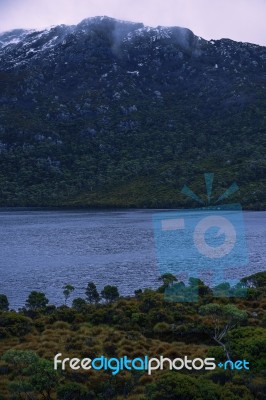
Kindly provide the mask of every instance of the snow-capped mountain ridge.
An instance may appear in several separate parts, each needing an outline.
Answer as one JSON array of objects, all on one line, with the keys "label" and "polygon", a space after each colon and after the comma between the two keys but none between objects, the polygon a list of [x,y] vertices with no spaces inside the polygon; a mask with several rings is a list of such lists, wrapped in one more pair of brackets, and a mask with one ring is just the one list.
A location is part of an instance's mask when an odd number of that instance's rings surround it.
[{"label": "snow-capped mountain ridge", "polygon": [[[145,26],[141,23],[131,22],[118,20],[104,16],[102,17],[94,17],[85,19],[78,24],[69,26],[65,25],[53,26],[42,31],[18,29],[6,32],[0,34],[0,67],[6,69],[12,69],[26,65],[31,59],[31,62],[39,59],[52,60],[56,52],[61,55],[64,48],[75,45],[90,43],[88,41],[94,37],[99,36],[106,37],[110,42],[111,47],[114,52],[125,52],[127,48],[135,46],[146,48],[147,52],[151,50],[150,46],[153,46],[156,42],[163,51],[163,46],[173,45],[177,45],[181,51],[192,54],[196,56],[202,55],[208,45],[213,45],[223,41],[207,41],[193,34],[193,32],[186,28],[174,27],[166,27],[158,26],[157,28]],[[227,57],[231,50],[233,44],[238,47],[237,42],[230,41],[224,42],[222,46],[217,46],[217,52],[222,51],[221,55]],[[254,48],[260,46],[249,44],[245,44],[249,48]]]},{"label": "snow-capped mountain ridge", "polygon": [[[189,29],[174,27],[146,27],[142,24],[119,21],[106,17],[85,19],[73,27],[62,25],[39,31],[17,30],[0,34],[0,156],[1,204],[57,204],[70,202],[82,192],[94,193],[131,182],[142,177],[145,188],[151,180],[156,185],[166,185],[169,190],[165,205],[172,204],[172,189],[181,185],[180,176],[190,179],[191,159],[197,164],[196,173],[203,170],[204,159],[211,160],[208,165],[221,167],[238,173],[233,179],[246,185],[246,181],[253,182],[254,173],[264,179],[264,154],[256,141],[265,131],[265,72],[266,48],[247,43],[240,43],[227,39],[207,41],[193,34]],[[256,202],[265,195],[255,193],[251,184],[245,203]],[[141,189],[140,200],[125,204],[142,204],[145,190]],[[149,200],[149,204],[157,206],[160,202]],[[87,201],[97,204],[97,197]],[[247,153],[247,164],[242,165]]]}]

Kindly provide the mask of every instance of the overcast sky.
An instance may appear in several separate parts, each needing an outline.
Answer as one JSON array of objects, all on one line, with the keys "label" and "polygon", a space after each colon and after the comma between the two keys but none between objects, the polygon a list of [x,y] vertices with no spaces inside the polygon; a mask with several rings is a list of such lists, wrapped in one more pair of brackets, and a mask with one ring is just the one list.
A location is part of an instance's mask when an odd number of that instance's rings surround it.
[{"label": "overcast sky", "polygon": [[249,42],[266,45],[266,0],[0,0],[0,32],[16,28],[42,28],[58,24],[75,24],[88,17],[101,15],[105,15],[116,18],[139,22],[152,26],[162,25],[167,26],[180,26],[190,28],[194,33],[207,39],[231,38],[238,41]]}]

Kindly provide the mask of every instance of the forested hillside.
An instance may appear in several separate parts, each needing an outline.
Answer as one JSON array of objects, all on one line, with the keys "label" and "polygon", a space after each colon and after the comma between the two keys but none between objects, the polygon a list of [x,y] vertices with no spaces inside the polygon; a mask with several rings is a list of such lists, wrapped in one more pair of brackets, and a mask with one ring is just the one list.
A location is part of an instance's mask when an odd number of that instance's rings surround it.
[{"label": "forested hillside", "polygon": [[265,88],[265,72],[266,48],[246,43],[240,43],[227,39],[207,41],[184,28],[149,28],[139,24],[119,21],[104,16],[85,20],[75,26],[60,25],[40,32],[20,30],[0,34],[0,206],[102,206],[169,207],[193,206],[180,192],[184,184],[189,184],[199,195],[205,193],[203,172],[216,172],[214,184],[217,196],[235,180],[242,190],[232,200],[241,201],[245,208],[266,209],[265,179],[266,173],[265,148],[266,103]]}]

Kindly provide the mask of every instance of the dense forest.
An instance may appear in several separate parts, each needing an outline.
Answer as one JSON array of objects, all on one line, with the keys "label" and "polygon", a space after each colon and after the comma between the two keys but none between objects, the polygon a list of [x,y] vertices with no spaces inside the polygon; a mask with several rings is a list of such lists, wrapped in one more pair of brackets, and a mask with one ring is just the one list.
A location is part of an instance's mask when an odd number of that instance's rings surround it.
[{"label": "dense forest", "polygon": [[41,32],[17,30],[0,35],[0,206],[68,206],[183,207],[194,206],[180,192],[184,184],[189,184],[199,195],[205,192],[202,173],[211,172],[216,174],[216,189],[218,195],[235,180],[242,191],[233,200],[240,200],[246,209],[265,209],[265,178],[266,174],[265,151],[265,70],[266,48],[251,44],[234,42],[228,39],[207,41],[182,28],[150,28],[105,17],[88,19],[75,26],[58,26]]}]

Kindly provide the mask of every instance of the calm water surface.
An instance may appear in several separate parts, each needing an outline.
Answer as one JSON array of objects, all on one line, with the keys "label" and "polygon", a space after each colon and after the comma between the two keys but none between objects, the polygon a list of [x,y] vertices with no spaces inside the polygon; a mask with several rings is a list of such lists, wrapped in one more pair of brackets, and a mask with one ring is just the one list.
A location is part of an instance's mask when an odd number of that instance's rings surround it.
[{"label": "calm water surface", "polygon": [[[155,210],[132,210],[128,211],[0,211],[0,293],[7,294],[11,306],[15,308],[22,306],[29,293],[33,290],[44,291],[52,304],[63,304],[62,285],[69,283],[75,286],[74,297],[83,296],[88,281],[94,281],[100,290],[107,284],[117,285],[121,294],[126,295],[133,294],[135,289],[149,287],[157,287],[159,272],[157,267],[152,223],[152,216]],[[239,270],[239,278],[257,272],[265,270],[266,251],[265,247],[266,225],[266,212],[245,212],[246,235],[249,253],[249,264]]]}]

